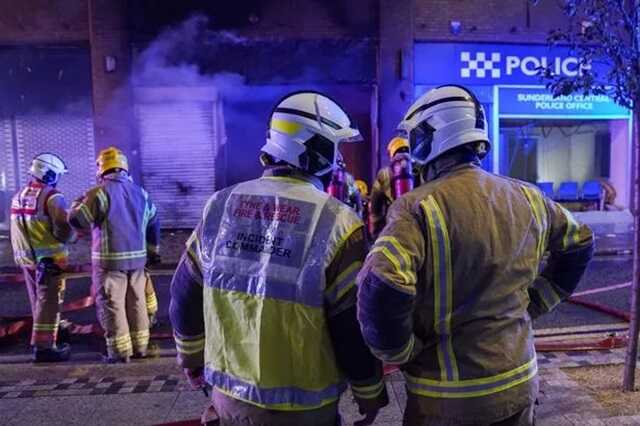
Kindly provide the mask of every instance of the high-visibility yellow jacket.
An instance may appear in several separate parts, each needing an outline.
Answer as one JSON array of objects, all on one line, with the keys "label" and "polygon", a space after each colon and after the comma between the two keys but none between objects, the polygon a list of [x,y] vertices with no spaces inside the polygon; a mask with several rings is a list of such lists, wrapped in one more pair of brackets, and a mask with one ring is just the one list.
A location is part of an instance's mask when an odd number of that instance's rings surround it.
[{"label": "high-visibility yellow jacket", "polygon": [[31,268],[35,267],[36,263],[44,258],[50,258],[57,264],[63,268],[67,263],[68,257],[68,251],[65,244],[73,237],[73,232],[66,220],[66,204],[63,194],[52,187],[34,180],[27,185],[13,197],[11,207],[11,237],[14,259],[18,265]]},{"label": "high-visibility yellow jacket", "polygon": [[[390,363],[402,364],[409,392],[422,397],[423,411],[431,416],[462,421],[495,421],[509,417],[533,402],[537,393],[536,360],[531,323],[532,317],[550,311],[574,291],[592,255],[593,239],[589,227],[579,224],[567,210],[544,196],[536,187],[526,183],[485,172],[475,162],[451,163],[444,159],[436,164],[436,178],[397,200],[390,209],[386,226],[374,245],[359,276],[358,314],[365,339],[378,358]],[[546,267],[539,271],[545,252],[550,253]]]},{"label": "high-visibility yellow jacket", "polygon": [[205,379],[220,392],[263,408],[278,410],[309,410],[336,402],[345,388],[344,374],[350,382],[354,395],[361,403],[386,404],[386,393],[382,379],[381,363],[375,359],[364,343],[356,318],[355,279],[364,259],[366,249],[362,222],[352,210],[322,191],[320,182],[287,168],[269,169],[262,178],[242,183],[215,193],[205,208],[202,219],[190,239],[172,282],[170,312],[180,364],[189,368],[205,367]]},{"label": "high-visibility yellow jacket", "polygon": [[92,264],[108,270],[131,270],[143,268],[146,263],[148,251],[159,253],[160,226],[155,207],[145,190],[132,182],[125,172],[117,172],[104,176],[101,183],[87,192],[81,202],[73,202],[69,214],[69,224],[79,230],[92,231]]}]

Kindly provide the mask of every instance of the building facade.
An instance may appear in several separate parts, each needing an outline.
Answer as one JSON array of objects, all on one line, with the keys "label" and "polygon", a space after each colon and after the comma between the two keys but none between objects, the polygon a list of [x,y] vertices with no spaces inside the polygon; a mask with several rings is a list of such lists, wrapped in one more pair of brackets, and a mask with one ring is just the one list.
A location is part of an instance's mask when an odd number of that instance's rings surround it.
[{"label": "building facade", "polygon": [[25,0],[19,3],[0,0],[0,8],[6,12],[0,19],[0,197],[0,229],[7,224],[7,200],[25,180],[29,161],[36,152],[53,151],[62,154],[72,171],[60,185],[72,200],[94,182],[95,152],[113,144],[124,150],[131,160],[133,177],[146,186],[159,205],[166,227],[193,227],[203,203],[215,189],[260,175],[257,153],[264,140],[269,112],[280,97],[294,90],[320,90],[345,105],[364,135],[366,142],[345,147],[345,158],[355,177],[370,181],[385,160],[385,148],[406,108],[425,90],[444,83],[464,84],[476,91],[488,114],[494,151],[484,166],[490,170],[536,182],[577,182],[579,186],[591,180],[606,179],[617,189],[619,205],[628,205],[629,115],[606,99],[551,99],[533,69],[547,60],[568,73],[579,72],[569,51],[549,52],[545,44],[548,31],[564,23],[557,1],[543,0],[534,6],[530,2],[415,0],[294,1],[290,0],[245,1],[222,7],[207,1],[160,2],[149,0]]}]

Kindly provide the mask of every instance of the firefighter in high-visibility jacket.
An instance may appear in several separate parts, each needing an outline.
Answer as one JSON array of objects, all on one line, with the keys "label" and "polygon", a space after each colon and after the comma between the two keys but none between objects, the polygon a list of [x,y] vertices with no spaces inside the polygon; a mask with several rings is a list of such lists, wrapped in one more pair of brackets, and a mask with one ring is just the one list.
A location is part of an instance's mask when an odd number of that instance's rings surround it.
[{"label": "firefighter in high-visibility jacket", "polygon": [[105,332],[107,354],[105,361],[109,363],[128,362],[130,357],[139,358],[146,356],[149,340],[149,320],[145,295],[147,276],[144,269],[145,264],[159,262],[159,242],[160,234],[159,221],[155,206],[144,189],[133,182],[130,176],[127,158],[118,148],[110,147],[100,152],[97,159],[97,168],[100,183],[85,194],[82,200],[73,203],[69,215],[69,223],[75,228],[82,231],[92,230],[92,248],[93,284],[99,321]]},{"label": "firefighter in high-visibility jacket", "polygon": [[[538,390],[536,355],[531,320],[553,309],[574,291],[593,254],[593,237],[589,228],[578,223],[568,211],[545,196],[533,185],[484,171],[478,164],[490,147],[483,107],[471,92],[459,86],[443,86],[428,92],[411,107],[398,128],[409,137],[413,159],[423,163],[426,183],[394,202],[389,213],[386,226],[370,252],[359,276],[358,314],[364,337],[376,356],[385,362],[401,365],[407,382],[408,397],[405,418],[405,425],[533,425],[533,408]],[[545,267],[539,270],[545,252],[550,254]]]},{"label": "firefighter in high-visibility jacket", "polygon": [[[368,229],[372,242],[376,239],[384,227],[388,210],[395,199],[407,192],[413,189],[414,179],[413,172],[409,153],[410,147],[407,139],[400,136],[396,136],[388,144],[387,149],[390,165],[379,170],[371,190],[369,205]],[[395,163],[399,163],[403,161],[407,163],[409,171],[402,176],[395,176],[391,166]]]},{"label": "firefighter in high-visibility jacket", "polygon": [[11,207],[11,240],[15,262],[22,268],[33,317],[33,325],[31,344],[34,348],[34,362],[53,362],[69,360],[70,348],[68,344],[57,344],[57,340],[60,323],[60,307],[64,293],[64,282],[62,273],[68,262],[68,251],[66,245],[75,236],[67,222],[66,202],[62,193],[55,188],[60,177],[68,171],[66,165],[59,156],[49,153],[38,154],[33,160],[29,172],[33,179],[13,197]]},{"label": "firefighter in high-visibility jacket", "polygon": [[216,192],[206,205],[201,221],[190,238],[171,285],[170,317],[174,330],[179,363],[195,386],[212,385],[212,405],[223,424],[334,425],[338,417],[338,401],[346,386],[345,377],[367,422],[373,421],[378,410],[388,402],[380,364],[365,345],[357,322],[355,279],[366,253],[363,223],[351,209],[324,192],[321,179],[336,167],[339,143],[360,140],[359,134],[344,111],[328,97],[315,92],[299,92],[284,98],[272,112],[267,144],[262,149],[261,159],[266,168],[263,176]]}]

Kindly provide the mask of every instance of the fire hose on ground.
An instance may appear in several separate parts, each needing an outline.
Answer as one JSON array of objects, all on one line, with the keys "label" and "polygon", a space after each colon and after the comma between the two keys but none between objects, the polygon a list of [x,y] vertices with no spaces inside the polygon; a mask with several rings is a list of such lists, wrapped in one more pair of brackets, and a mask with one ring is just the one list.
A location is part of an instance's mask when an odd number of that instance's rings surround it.
[{"label": "fire hose on ground", "polygon": [[[0,318],[0,342],[6,339],[13,338],[30,333],[33,321],[31,316],[20,316],[22,317]],[[103,337],[104,331],[98,323],[80,324],[72,323],[67,329],[68,333],[75,336],[87,336],[92,335],[98,337]],[[70,302],[64,303],[61,308],[61,313],[66,313],[78,311],[95,305],[95,300],[93,296],[85,296]],[[90,267],[80,267],[71,272],[64,273],[64,279],[68,280],[80,278],[86,278],[91,276]],[[11,284],[24,284],[24,279],[22,275],[18,273],[11,273],[9,274],[0,274],[0,284],[4,283]],[[155,331],[151,333],[151,338],[157,339],[172,338],[172,333]],[[173,269],[155,269],[149,271],[150,275],[165,275],[173,273]]]},{"label": "fire hose on ground", "polygon": [[[626,347],[627,341],[627,336],[620,336],[612,334],[603,338],[595,338],[573,339],[569,341],[543,341],[536,339],[536,350],[540,352],[567,351],[581,351],[611,349]],[[628,282],[580,292],[569,298],[566,302],[605,314],[629,323],[630,316],[628,312],[595,302],[585,300],[582,296],[629,287],[632,284]],[[0,341],[29,333],[32,326],[32,318],[28,316],[8,318],[0,318]],[[72,335],[81,336],[86,336],[90,335],[102,337],[104,332],[98,323],[91,323],[82,325],[78,324],[72,324],[67,331]],[[65,313],[77,311],[93,306],[96,302],[92,296],[86,296],[64,304],[61,311]],[[84,266],[76,268],[73,272],[65,273],[65,280],[90,277],[90,267]],[[21,274],[15,273],[0,274],[0,283],[9,284],[23,284],[24,280]],[[155,269],[150,271],[150,275],[169,275],[174,272],[167,264],[164,269]],[[168,332],[152,332],[151,337],[156,339],[171,338],[172,334]],[[389,365],[385,370],[392,371],[396,369]]]}]

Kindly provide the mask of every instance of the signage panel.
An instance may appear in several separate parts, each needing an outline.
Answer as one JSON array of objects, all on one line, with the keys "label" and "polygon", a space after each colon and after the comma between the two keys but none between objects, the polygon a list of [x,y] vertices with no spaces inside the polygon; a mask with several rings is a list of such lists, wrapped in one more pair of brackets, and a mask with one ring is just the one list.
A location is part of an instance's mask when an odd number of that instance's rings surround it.
[{"label": "signage panel", "polygon": [[577,118],[581,117],[588,118],[625,118],[629,116],[629,111],[615,103],[611,98],[605,95],[590,95],[574,94],[555,98],[546,88],[516,87],[498,87],[498,112],[501,117],[508,116],[553,116],[559,118]]},{"label": "signage panel", "polygon": [[579,75],[583,70],[579,64],[579,59],[571,55],[569,47],[551,47],[544,45],[493,44],[477,43],[416,43],[414,48],[415,84],[419,85],[452,83],[466,85],[523,84],[540,84],[541,80],[537,73],[540,67],[551,67],[555,74],[571,77]]}]

